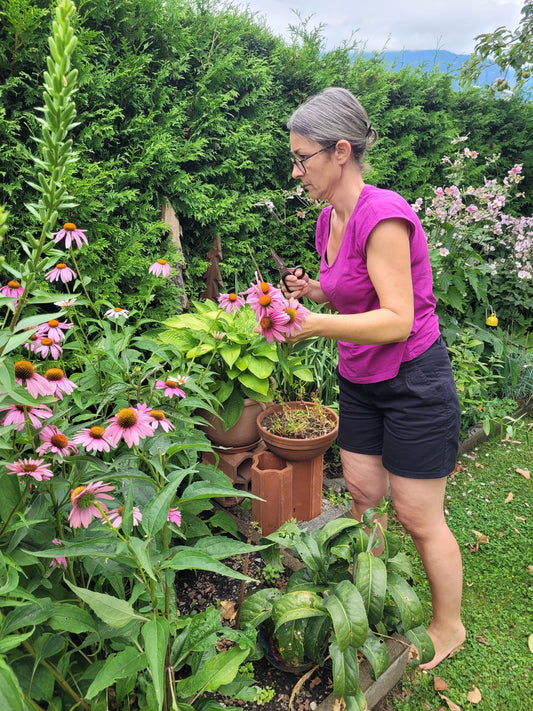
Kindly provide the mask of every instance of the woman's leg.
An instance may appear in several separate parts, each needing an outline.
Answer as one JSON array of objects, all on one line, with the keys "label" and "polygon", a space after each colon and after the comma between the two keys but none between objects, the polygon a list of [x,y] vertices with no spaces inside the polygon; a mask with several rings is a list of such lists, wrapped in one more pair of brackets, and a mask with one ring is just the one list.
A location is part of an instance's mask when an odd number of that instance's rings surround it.
[{"label": "woman's leg", "polygon": [[459,547],[445,520],[444,511],[444,498],[446,483],[446,477],[435,479],[411,479],[389,474],[393,506],[400,522],[412,538],[424,566],[431,591],[433,616],[428,630],[435,647],[435,655],[432,661],[419,667],[423,669],[431,669],[464,643],[466,633],[460,617],[462,590],[462,562]]},{"label": "woman's leg", "polygon": [[368,509],[376,507],[387,494],[389,487],[388,473],[382,465],[381,455],[370,455],[354,453],[340,448],[341,461],[343,469],[343,473],[347,488],[353,499],[352,509],[354,518],[360,521],[364,512]]}]

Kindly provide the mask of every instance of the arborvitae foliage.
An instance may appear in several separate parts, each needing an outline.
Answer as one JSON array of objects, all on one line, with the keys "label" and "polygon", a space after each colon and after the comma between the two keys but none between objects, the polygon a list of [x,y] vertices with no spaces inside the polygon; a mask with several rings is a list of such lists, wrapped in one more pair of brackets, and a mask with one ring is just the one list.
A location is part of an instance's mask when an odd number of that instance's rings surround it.
[{"label": "arborvitae foliage", "polygon": [[[76,96],[79,124],[73,133],[79,159],[73,168],[69,187],[80,206],[61,218],[87,230],[90,243],[81,256],[83,269],[93,277],[88,289],[94,297],[129,309],[143,298],[141,281],[150,263],[160,256],[173,261],[166,228],[160,221],[161,202],[168,196],[182,224],[188,296],[202,292],[207,252],[216,234],[222,239],[222,273],[228,288],[247,285],[257,265],[273,279],[270,246],[290,261],[296,259],[313,270],[317,263],[314,251],[314,214],[298,219],[299,203],[282,198],[282,190],[293,190],[286,123],[291,111],[309,95],[334,84],[347,87],[360,97],[382,139],[369,155],[369,182],[397,190],[411,201],[445,182],[441,159],[454,135],[471,134],[471,147],[486,155],[492,146],[504,156],[498,166],[503,172],[517,162],[524,162],[524,193],[533,178],[533,157],[526,137],[531,134],[531,105],[519,99],[501,101],[479,90],[453,91],[450,76],[406,68],[395,74],[379,57],[364,60],[349,43],[327,52],[320,28],[310,29],[305,21],[294,27],[290,43],[277,38],[247,12],[209,0],[120,0],[87,0],[80,5],[76,30],[79,40],[73,62],[79,71],[79,90]],[[42,104],[41,88],[46,52],[47,0],[0,0],[3,21],[0,26],[0,118],[2,190],[0,200],[11,212],[11,229],[23,230],[28,217],[23,206],[35,198],[27,183],[33,167],[28,154],[36,128],[34,108]],[[169,313],[177,300],[169,281],[156,290],[152,313]],[[270,196],[287,209],[283,225],[258,203]],[[530,196],[516,209],[531,210]],[[10,250],[9,233],[4,247]]]}]

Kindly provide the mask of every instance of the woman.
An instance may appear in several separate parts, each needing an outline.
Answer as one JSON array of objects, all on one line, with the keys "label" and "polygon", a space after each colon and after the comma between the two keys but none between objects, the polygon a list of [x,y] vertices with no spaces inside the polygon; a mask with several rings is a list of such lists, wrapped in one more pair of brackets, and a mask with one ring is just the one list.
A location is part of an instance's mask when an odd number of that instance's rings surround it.
[{"label": "woman", "polygon": [[419,668],[431,669],[462,645],[466,633],[460,615],[462,588],[462,565],[459,547],[444,518],[445,479],[455,468],[459,440],[460,410],[448,354],[439,332],[427,242],[417,215],[400,195],[365,184],[362,176],[364,152],[378,137],[359,101],[344,88],[328,88],[299,107],[288,121],[294,178],[299,179],[311,198],[329,202],[317,221],[316,246],[321,259],[320,279],[286,277],[291,296],[328,304],[336,313],[311,313],[292,342],[313,337],[336,339],[339,351],[340,423],[338,440],[346,485],[352,496],[354,516],[360,520],[365,509],[377,506],[389,489],[397,517],[411,536],[424,564],[432,596],[433,618],[428,630],[436,649],[433,660]]}]

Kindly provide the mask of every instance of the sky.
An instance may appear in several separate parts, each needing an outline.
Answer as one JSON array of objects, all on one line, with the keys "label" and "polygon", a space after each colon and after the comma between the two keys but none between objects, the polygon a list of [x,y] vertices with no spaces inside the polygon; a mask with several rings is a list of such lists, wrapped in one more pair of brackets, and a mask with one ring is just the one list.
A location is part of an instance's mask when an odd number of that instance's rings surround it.
[{"label": "sky", "polygon": [[304,19],[312,15],[308,28],[324,24],[323,35],[328,50],[338,46],[345,40],[350,40],[352,31],[360,49],[367,51],[391,51],[437,49],[462,54],[470,54],[474,48],[476,35],[490,32],[503,25],[512,30],[518,25],[523,0],[237,0],[235,4],[258,14],[273,33],[289,39],[288,24],[298,24],[298,17],[292,10],[297,10]]}]

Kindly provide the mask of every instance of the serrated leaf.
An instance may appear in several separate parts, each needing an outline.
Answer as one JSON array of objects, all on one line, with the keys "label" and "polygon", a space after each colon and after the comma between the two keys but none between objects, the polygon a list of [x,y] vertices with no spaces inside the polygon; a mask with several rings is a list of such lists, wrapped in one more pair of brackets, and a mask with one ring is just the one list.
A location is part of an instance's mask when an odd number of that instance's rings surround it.
[{"label": "serrated leaf", "polygon": [[128,602],[117,598],[107,594],[101,593],[78,587],[66,580],[66,583],[80,599],[88,605],[101,620],[113,628],[119,629],[125,626],[134,619],[145,620],[146,618],[138,614]]},{"label": "serrated leaf", "polygon": [[86,698],[90,699],[95,697],[99,693],[105,689],[113,686],[117,680],[127,678],[146,668],[146,659],[145,655],[140,653],[136,647],[126,647],[125,649],[115,654],[108,655],[103,666],[99,671],[86,692]]}]

